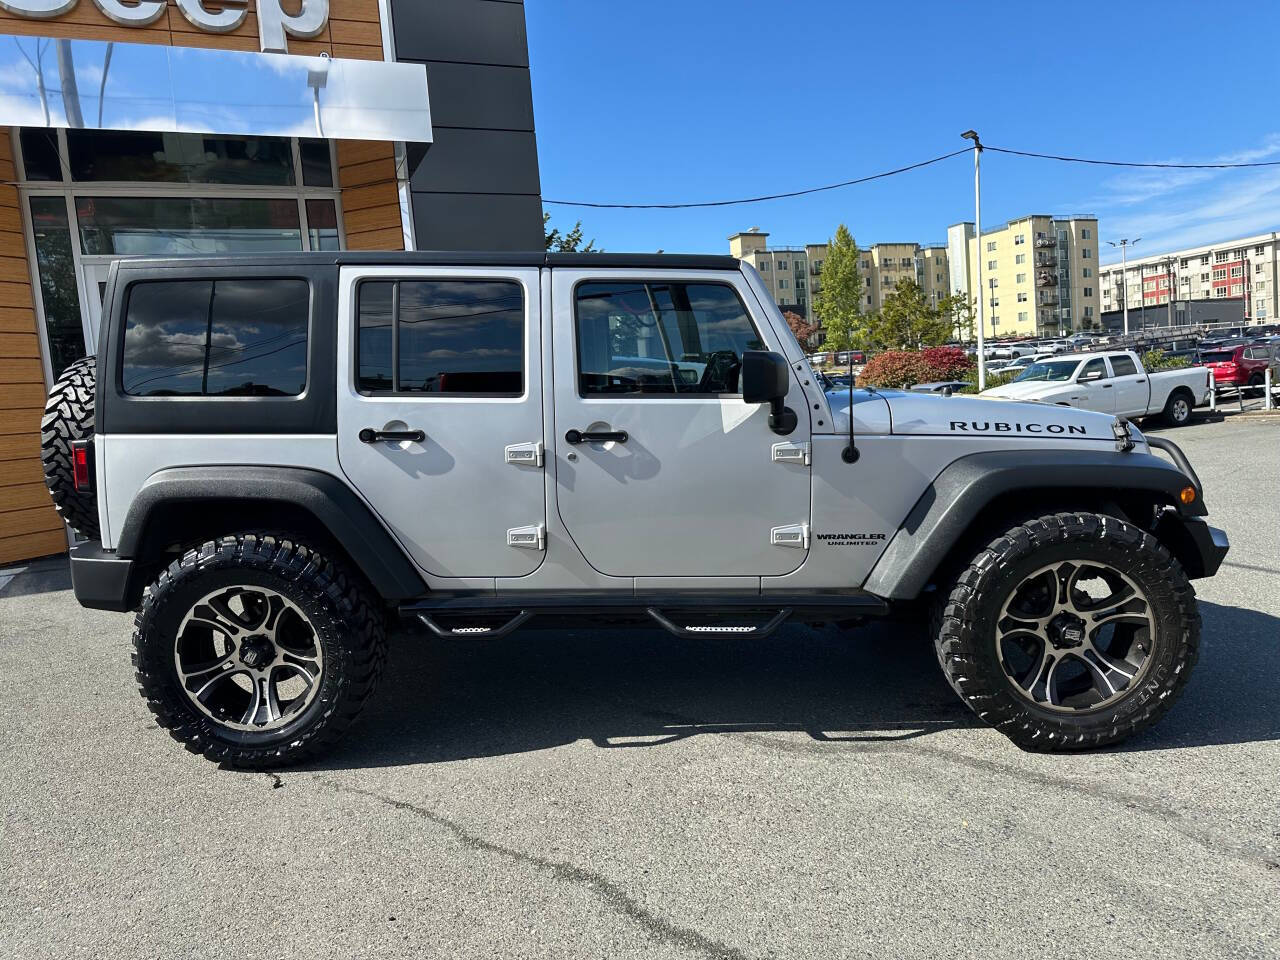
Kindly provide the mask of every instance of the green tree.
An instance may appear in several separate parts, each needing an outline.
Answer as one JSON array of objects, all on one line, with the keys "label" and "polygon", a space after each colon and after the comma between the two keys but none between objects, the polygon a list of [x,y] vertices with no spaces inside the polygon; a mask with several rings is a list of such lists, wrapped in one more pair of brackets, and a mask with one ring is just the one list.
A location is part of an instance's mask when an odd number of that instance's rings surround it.
[{"label": "green tree", "polygon": [[581,219],[577,221],[572,229],[563,234],[559,228],[549,229],[550,213],[544,212],[544,233],[545,249],[549,251],[562,252],[600,252],[602,248],[596,248],[594,238],[583,245],[583,232]]},{"label": "green tree", "polygon": [[885,300],[880,311],[867,326],[867,335],[874,347],[885,349],[920,349],[945,343],[952,337],[952,305],[945,299],[936,306],[929,303],[922,288],[912,278],[902,278]]},{"label": "green tree", "polygon": [[962,344],[974,341],[976,337],[976,300],[967,297],[963,294],[957,293],[941,300],[939,306],[945,314],[950,316],[955,335]]},{"label": "green tree", "polygon": [[861,345],[855,343],[856,333],[862,326],[863,279],[858,266],[860,252],[852,235],[846,225],[840,224],[829,243],[822,267],[819,290],[813,299],[814,312],[825,331],[824,347],[834,350],[844,350]]}]

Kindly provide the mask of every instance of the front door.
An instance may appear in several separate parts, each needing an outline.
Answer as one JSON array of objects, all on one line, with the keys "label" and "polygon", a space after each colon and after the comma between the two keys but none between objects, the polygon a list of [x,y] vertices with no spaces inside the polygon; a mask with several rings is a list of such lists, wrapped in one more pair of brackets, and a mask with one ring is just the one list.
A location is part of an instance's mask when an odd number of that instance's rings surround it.
[{"label": "front door", "polygon": [[338,451],[341,469],[399,539],[422,570],[441,577],[480,578],[523,576],[537,569],[544,555],[546,517],[543,460],[542,368],[540,348],[540,282],[538,269],[414,268],[343,268],[340,282],[338,356],[348,362],[339,368]]},{"label": "front door", "polygon": [[553,270],[554,424],[558,511],[570,537],[596,571],[615,576],[690,577],[783,575],[801,566],[807,554],[810,511],[810,416],[800,384],[793,379],[788,404],[799,416],[799,426],[785,438],[770,430],[768,406],[744,404],[738,383],[743,350],[782,350],[782,338],[759,308],[740,274],[730,271],[682,275],[674,271]]}]

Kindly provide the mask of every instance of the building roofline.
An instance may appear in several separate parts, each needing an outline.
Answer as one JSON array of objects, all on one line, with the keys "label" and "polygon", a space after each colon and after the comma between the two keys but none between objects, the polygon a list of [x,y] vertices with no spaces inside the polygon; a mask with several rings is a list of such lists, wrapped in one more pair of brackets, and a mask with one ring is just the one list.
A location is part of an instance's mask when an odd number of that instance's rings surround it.
[{"label": "building roofline", "polygon": [[[1270,231],[1264,233],[1256,234],[1155,253],[1139,257],[1131,257],[1127,259],[1128,266],[1140,265],[1164,260],[1188,258],[1215,251],[1224,247],[1232,247],[1256,245],[1260,242],[1280,243],[1280,231]],[[1121,266],[1119,260],[1099,265],[1101,271]]]}]

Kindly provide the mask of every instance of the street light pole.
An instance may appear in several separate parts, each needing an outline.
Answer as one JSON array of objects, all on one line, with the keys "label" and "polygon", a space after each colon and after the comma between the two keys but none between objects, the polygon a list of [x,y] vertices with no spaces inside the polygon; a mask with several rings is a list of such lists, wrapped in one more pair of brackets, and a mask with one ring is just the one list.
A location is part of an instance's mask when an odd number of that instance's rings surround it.
[{"label": "street light pole", "polygon": [[1127,272],[1127,259],[1126,254],[1127,246],[1136,244],[1141,238],[1130,241],[1125,238],[1118,242],[1108,241],[1109,245],[1120,248],[1122,252],[1122,286],[1124,294],[1123,309],[1123,331],[1126,337],[1129,333],[1129,322],[1128,315],[1129,299],[1128,295],[1129,291]]},{"label": "street light pole", "polygon": [[977,294],[978,300],[977,339],[978,387],[979,391],[985,390],[986,370],[984,329],[985,323],[985,291],[983,285],[982,260],[980,184],[980,155],[983,149],[976,131],[969,130],[960,135],[965,139],[971,140],[974,144],[975,194],[975,252],[977,256]]}]

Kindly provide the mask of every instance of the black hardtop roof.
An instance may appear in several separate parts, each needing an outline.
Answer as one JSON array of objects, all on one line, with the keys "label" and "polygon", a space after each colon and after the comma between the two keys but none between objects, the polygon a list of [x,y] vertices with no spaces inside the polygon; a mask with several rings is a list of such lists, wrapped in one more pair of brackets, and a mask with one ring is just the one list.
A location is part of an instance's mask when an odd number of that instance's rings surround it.
[{"label": "black hardtop roof", "polygon": [[267,254],[258,256],[180,257],[125,257],[118,261],[123,269],[144,269],[242,266],[246,267],[386,266],[569,267],[705,270],[739,270],[739,259],[727,255],[619,253],[559,253],[540,251],[517,252],[447,251],[336,251]]}]

